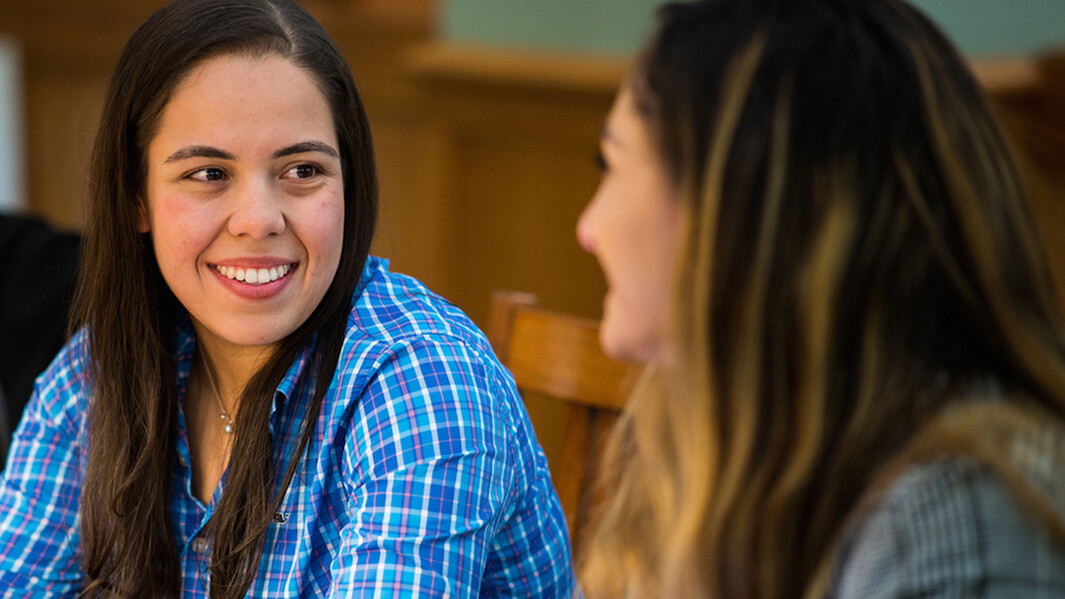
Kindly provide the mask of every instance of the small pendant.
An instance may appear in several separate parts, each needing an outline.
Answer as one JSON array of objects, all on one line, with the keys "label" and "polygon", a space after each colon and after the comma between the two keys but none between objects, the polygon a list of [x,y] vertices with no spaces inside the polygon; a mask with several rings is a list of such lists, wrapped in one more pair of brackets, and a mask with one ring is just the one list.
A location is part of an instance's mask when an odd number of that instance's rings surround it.
[{"label": "small pendant", "polygon": [[227,423],[224,427],[224,432],[227,434],[232,434],[233,430],[233,426],[232,423]]}]

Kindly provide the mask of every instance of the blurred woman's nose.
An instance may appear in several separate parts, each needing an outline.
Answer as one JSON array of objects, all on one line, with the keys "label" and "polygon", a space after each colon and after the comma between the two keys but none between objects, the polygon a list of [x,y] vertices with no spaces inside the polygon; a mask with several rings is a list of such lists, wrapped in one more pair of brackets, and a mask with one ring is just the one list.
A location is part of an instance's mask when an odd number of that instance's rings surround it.
[{"label": "blurred woman's nose", "polygon": [[272,235],[278,235],[285,231],[285,218],[282,208],[282,199],[280,190],[274,184],[246,182],[234,189],[231,198],[233,205],[228,224],[228,232],[235,236],[246,236],[256,239],[264,239]]},{"label": "blurred woman's nose", "polygon": [[595,255],[595,230],[597,213],[596,208],[598,204],[597,199],[599,194],[597,193],[589,202],[581,214],[577,222],[576,235],[579,245],[586,251]]}]

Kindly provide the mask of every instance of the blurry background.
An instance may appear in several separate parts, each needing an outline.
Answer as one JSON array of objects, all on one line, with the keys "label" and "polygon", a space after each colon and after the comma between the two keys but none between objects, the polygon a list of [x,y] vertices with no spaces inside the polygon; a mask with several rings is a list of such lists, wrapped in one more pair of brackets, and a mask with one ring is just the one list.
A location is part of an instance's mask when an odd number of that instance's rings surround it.
[{"label": "blurry background", "polygon": [[20,70],[21,60],[17,43],[11,38],[0,36],[0,212],[21,209],[27,200],[23,185],[25,176],[22,160],[24,144],[22,130],[21,82],[22,78]]},{"label": "blurry background", "polygon": [[[600,127],[630,56],[651,27],[655,0],[307,0],[303,3],[333,35],[350,62],[371,118],[381,182],[381,221],[374,252],[392,259],[393,269],[415,275],[486,325],[490,290],[503,287],[537,293],[545,307],[597,318],[605,285],[593,259],[580,251],[573,234],[576,218],[594,190],[598,175],[592,163]],[[82,222],[89,153],[109,73],[126,38],[161,2],[138,0],[0,0],[0,209],[40,215],[59,228],[77,230]],[[916,0],[956,40],[973,62],[1029,163],[1037,200],[1033,208],[1049,239],[1059,281],[1065,281],[1065,245],[1058,230],[1065,224],[1065,77],[1060,51],[1065,47],[1065,0]]]}]

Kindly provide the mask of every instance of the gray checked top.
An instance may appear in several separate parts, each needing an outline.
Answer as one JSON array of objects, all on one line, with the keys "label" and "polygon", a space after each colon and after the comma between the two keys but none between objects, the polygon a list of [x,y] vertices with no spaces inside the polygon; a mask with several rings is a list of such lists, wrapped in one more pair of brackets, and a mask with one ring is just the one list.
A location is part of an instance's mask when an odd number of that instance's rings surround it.
[{"label": "gray checked top", "polygon": [[[864,519],[851,530],[841,547],[827,597],[834,599],[1065,599],[1065,547],[1055,542],[1047,531],[1017,502],[1003,481],[986,466],[967,458],[948,458],[911,468],[899,478]],[[1029,461],[1024,473],[1065,518],[1065,464],[1045,453]]]}]

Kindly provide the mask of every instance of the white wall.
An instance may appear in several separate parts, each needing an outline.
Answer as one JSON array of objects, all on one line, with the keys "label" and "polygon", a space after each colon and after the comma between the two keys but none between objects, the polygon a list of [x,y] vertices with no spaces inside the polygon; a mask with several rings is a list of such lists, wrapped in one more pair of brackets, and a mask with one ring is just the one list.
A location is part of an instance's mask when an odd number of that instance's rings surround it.
[{"label": "white wall", "polygon": [[21,83],[21,60],[18,46],[11,39],[0,36],[0,211],[18,211],[24,208],[26,202],[24,169],[22,92]]}]

